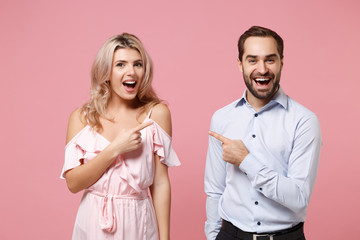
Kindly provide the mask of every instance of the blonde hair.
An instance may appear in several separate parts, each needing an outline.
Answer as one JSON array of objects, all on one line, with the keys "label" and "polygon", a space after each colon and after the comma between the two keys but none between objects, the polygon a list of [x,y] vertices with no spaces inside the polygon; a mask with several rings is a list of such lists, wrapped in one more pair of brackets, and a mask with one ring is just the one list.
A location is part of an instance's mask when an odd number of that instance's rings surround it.
[{"label": "blonde hair", "polygon": [[100,116],[104,116],[111,95],[110,76],[112,69],[112,65],[114,53],[117,49],[124,48],[129,48],[137,50],[141,56],[144,68],[144,75],[139,87],[137,97],[141,105],[141,109],[139,115],[161,102],[152,87],[153,67],[152,61],[140,40],[135,36],[124,32],[123,34],[114,36],[107,40],[100,49],[93,63],[91,71],[91,89],[90,100],[82,106],[81,111],[82,114],[89,125],[96,130],[101,130],[102,126],[100,122]]}]

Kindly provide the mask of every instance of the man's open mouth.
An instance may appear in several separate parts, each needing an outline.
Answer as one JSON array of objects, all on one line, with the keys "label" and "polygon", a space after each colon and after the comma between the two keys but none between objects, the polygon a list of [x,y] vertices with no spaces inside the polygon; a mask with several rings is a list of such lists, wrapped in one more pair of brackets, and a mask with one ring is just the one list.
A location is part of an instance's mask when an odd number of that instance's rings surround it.
[{"label": "man's open mouth", "polygon": [[261,77],[259,78],[254,78],[254,80],[258,86],[259,85],[265,86],[269,84],[270,80],[270,78],[268,77]]}]

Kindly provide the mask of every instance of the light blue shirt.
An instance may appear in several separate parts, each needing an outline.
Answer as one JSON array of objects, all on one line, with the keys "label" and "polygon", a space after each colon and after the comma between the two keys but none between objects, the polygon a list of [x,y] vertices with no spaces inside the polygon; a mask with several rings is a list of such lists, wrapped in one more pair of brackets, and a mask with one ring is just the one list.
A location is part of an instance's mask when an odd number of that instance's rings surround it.
[{"label": "light blue shirt", "polygon": [[314,185],[318,167],[320,150],[322,143],[319,121],[316,115],[286,95],[280,88],[271,101],[257,113],[246,100],[246,90],[240,99],[215,112],[212,118],[210,129],[230,139],[239,139],[243,141],[249,152],[239,167],[226,162],[222,158],[222,142],[210,136],[205,171],[205,191],[207,195],[206,208],[207,220],[205,224],[205,232],[208,240],[216,238],[221,226],[221,219],[225,219],[244,231],[251,232],[270,232],[289,228],[305,220],[307,208]]}]

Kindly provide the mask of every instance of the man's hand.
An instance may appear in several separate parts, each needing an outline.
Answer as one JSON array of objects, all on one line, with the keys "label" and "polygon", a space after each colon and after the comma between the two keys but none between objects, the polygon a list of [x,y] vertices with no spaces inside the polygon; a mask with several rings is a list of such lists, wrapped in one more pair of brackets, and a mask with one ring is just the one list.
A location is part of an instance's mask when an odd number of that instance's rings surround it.
[{"label": "man's hand", "polygon": [[244,159],[249,153],[244,143],[240,140],[232,140],[225,137],[215,132],[211,131],[209,131],[209,135],[217,139],[222,142],[223,154],[223,160],[232,164],[236,165],[240,165],[241,163]]}]

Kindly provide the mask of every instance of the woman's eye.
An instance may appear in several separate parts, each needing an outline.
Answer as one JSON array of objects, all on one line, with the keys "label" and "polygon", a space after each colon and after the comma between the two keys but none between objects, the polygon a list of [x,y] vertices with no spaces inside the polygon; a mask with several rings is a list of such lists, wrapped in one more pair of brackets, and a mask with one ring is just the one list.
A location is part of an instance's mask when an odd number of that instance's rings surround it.
[{"label": "woman's eye", "polygon": [[116,66],[121,67],[125,66],[124,65],[123,63],[117,63]]},{"label": "woman's eye", "polygon": [[134,66],[138,67],[142,67],[143,66],[142,63],[139,62],[134,64],[136,65]]}]

